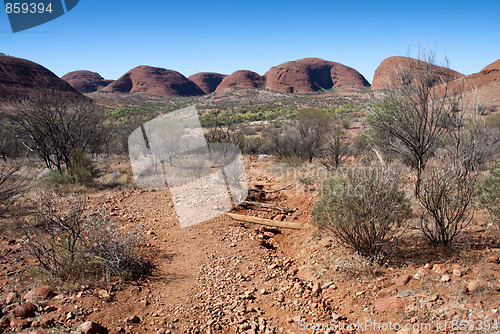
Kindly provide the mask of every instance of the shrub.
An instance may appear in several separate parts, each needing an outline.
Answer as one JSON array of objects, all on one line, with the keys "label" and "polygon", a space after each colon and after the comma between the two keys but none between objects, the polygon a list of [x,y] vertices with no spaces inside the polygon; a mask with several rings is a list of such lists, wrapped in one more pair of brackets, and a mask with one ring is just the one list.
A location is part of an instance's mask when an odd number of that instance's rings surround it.
[{"label": "shrub", "polygon": [[347,178],[340,177],[328,179],[324,181],[320,200],[314,206],[312,213],[315,221],[320,231],[333,235],[342,245],[352,248],[361,255],[373,261],[385,253],[389,244],[394,238],[393,229],[404,223],[409,217],[411,213],[410,201],[404,192],[398,188],[399,172],[392,168],[381,167],[379,168],[364,168],[348,170]]},{"label": "shrub", "polygon": [[498,161],[495,165],[491,166],[489,170],[490,174],[486,176],[479,182],[477,191],[479,203],[480,207],[487,210],[491,217],[496,223],[500,223],[500,203],[499,199],[500,195],[500,164]]},{"label": "shrub", "polygon": [[280,125],[279,131],[271,131],[267,143],[267,150],[271,153],[281,158],[290,157],[296,157],[306,161],[311,161],[320,151],[326,134],[331,123],[330,116],[320,110],[314,109],[303,109],[298,112],[296,120],[287,126]]},{"label": "shrub", "polygon": [[73,181],[85,185],[90,185],[99,175],[99,170],[94,166],[90,158],[84,150],[81,148],[72,153],[69,164],[67,173],[71,177]]},{"label": "shrub", "polygon": [[51,187],[65,185],[70,184],[72,181],[71,177],[69,176],[67,172],[61,172],[58,170],[51,170],[43,179],[43,181],[46,186]]},{"label": "shrub", "polygon": [[326,137],[324,145],[321,151],[321,161],[327,169],[338,169],[345,158],[349,152],[350,148],[350,142],[346,136],[344,132],[340,126],[333,126],[330,134]]},{"label": "shrub", "polygon": [[496,128],[487,127],[482,120],[466,123],[463,115],[452,121],[454,127],[454,131],[449,131],[447,137],[443,140],[444,145],[442,149],[438,151],[437,157],[443,162],[443,165],[454,166],[463,169],[466,173],[475,172],[481,169],[490,158],[499,152],[500,146],[500,130]]},{"label": "shrub", "polygon": [[301,166],[304,164],[304,160],[300,157],[295,155],[291,155],[289,156],[285,156],[280,159],[280,162],[283,163],[289,167],[291,167],[296,168]]},{"label": "shrub", "polygon": [[67,171],[53,170],[46,175],[43,180],[45,184],[50,187],[67,185],[73,183],[78,183],[84,185],[91,185],[100,174],[98,169],[93,164],[91,159],[83,149],[77,149],[71,156],[70,162]]},{"label": "shrub", "polygon": [[263,142],[262,138],[256,135],[252,135],[247,138],[244,138],[243,141],[242,150],[245,154],[256,155],[261,152],[261,147],[263,146]]},{"label": "shrub", "polygon": [[314,180],[315,181],[313,177],[305,175],[302,175],[297,178],[298,181],[307,186],[310,186],[314,184]]},{"label": "shrub", "polygon": [[495,114],[488,116],[485,121],[488,127],[500,129],[500,113],[495,113]]},{"label": "shrub", "polygon": [[362,133],[358,135],[352,140],[352,146],[356,154],[361,154],[369,150],[369,139],[367,135],[368,134]]},{"label": "shrub", "polygon": [[350,119],[346,118],[344,118],[340,121],[340,125],[345,129],[349,129],[350,128],[352,123]]},{"label": "shrub", "polygon": [[15,174],[20,168],[20,166],[15,166],[11,167],[4,167],[0,168],[0,216],[14,203],[15,199],[25,191],[27,187],[26,180],[22,178],[16,176]]},{"label": "shrub", "polygon": [[421,192],[418,196],[418,200],[424,209],[419,228],[431,243],[435,245],[450,246],[454,240],[460,233],[470,222],[472,218],[472,206],[474,201],[475,187],[475,175],[464,171],[464,169],[435,167],[425,175],[423,179]]},{"label": "shrub", "polygon": [[85,212],[85,199],[81,197],[72,197],[65,201],[60,197],[54,194],[40,196],[34,206],[34,224],[28,226],[28,248],[30,252],[37,260],[40,266],[50,274],[64,281],[72,281],[92,275],[123,275],[127,277],[137,276],[143,273],[147,267],[136,251],[140,240],[136,232],[123,234],[116,224],[112,222],[102,213],[95,213],[89,214]]}]

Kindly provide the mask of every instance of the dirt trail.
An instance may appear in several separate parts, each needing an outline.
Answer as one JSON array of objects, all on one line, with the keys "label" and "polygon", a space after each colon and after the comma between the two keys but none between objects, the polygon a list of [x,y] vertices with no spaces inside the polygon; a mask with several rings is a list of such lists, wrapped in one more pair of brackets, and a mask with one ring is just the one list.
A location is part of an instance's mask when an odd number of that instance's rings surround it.
[{"label": "dirt trail", "polygon": [[[93,295],[78,301],[84,309],[92,308],[97,311],[86,318],[94,320],[109,328],[134,333],[156,333],[165,327],[176,332],[204,332],[210,329],[217,332],[233,332],[251,330],[258,332],[282,332],[293,326],[290,321],[296,314],[293,307],[289,309],[281,307],[294,284],[298,290],[308,290],[312,293],[312,284],[309,288],[296,277],[298,270],[291,259],[273,245],[276,237],[285,238],[278,230],[255,225],[243,225],[223,215],[208,222],[182,229],[178,226],[171,201],[167,192],[134,191],[121,195],[103,195],[93,199],[93,205],[107,206],[114,217],[131,224],[141,224],[147,237],[146,251],[155,267],[152,277],[135,286],[129,286],[115,294],[113,300],[103,305]],[[317,316],[326,315],[327,305],[315,305]],[[128,324],[127,319],[136,314],[141,320],[139,325]]]}]

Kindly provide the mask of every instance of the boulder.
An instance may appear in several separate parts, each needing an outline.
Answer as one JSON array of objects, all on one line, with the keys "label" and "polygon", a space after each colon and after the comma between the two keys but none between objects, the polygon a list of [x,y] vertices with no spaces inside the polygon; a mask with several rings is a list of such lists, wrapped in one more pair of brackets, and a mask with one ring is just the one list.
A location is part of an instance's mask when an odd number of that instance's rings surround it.
[{"label": "boulder", "polygon": [[16,317],[23,318],[29,318],[35,316],[36,313],[38,309],[37,306],[32,303],[28,302],[26,303],[18,306],[13,309],[13,312]]},{"label": "boulder", "polygon": [[90,321],[86,321],[78,326],[78,327],[74,333],[75,334],[107,334],[108,330],[97,323]]}]

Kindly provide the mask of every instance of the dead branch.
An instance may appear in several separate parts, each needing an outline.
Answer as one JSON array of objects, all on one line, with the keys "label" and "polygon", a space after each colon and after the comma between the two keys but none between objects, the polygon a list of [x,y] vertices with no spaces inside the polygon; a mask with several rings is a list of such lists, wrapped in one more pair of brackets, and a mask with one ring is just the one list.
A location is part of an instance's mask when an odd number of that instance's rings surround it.
[{"label": "dead branch", "polygon": [[235,220],[239,221],[244,222],[254,223],[267,226],[285,228],[294,229],[299,230],[308,228],[307,226],[302,224],[288,222],[278,221],[267,219],[249,216],[230,213],[225,213],[230,217]]},{"label": "dead branch", "polygon": [[243,201],[239,204],[242,206],[255,206],[265,208],[278,210],[284,212],[290,213],[296,211],[285,207],[278,206],[270,204],[253,201]]}]

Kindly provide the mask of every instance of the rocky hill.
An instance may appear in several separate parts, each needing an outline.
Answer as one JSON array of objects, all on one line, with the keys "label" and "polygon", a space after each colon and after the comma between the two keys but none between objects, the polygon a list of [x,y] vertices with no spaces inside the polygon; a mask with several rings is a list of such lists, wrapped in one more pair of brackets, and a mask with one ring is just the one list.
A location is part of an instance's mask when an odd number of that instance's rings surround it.
[{"label": "rocky hill", "polygon": [[468,92],[468,95],[475,101],[479,100],[480,104],[485,107],[489,107],[498,106],[492,109],[497,108],[500,104],[500,59],[485,67],[478,73],[476,73],[466,76],[451,83],[453,88],[456,89],[465,86]]},{"label": "rocky hill", "polygon": [[70,84],[74,88],[79,91],[83,93],[88,93],[96,91],[110,84],[114,80],[105,80],[99,73],[85,70],[71,71],[60,78],[64,80]]},{"label": "rocky hill", "polygon": [[317,91],[321,89],[329,89],[348,84],[360,88],[370,87],[368,82],[359,72],[352,68],[342,64],[317,58],[306,58],[298,60],[287,62],[271,68],[265,75],[267,80],[265,88],[276,91],[290,93],[308,93]]},{"label": "rocky hill", "polygon": [[199,87],[195,83],[178,72],[162,68],[146,66],[138,66],[128,72],[118,79],[102,89],[102,91],[111,92],[132,92],[152,94],[164,97],[177,96],[190,96],[205,95],[204,91]]},{"label": "rocky hill", "polygon": [[62,80],[53,73],[44,67],[28,60],[4,55],[0,55],[0,101],[8,101],[14,99],[27,97],[36,92],[48,89],[60,90],[66,92],[71,95],[78,96],[82,95],[71,87],[66,81]]},{"label": "rocky hill", "polygon": [[192,81],[206,93],[204,94],[209,94],[215,91],[218,86],[227,75],[222,74],[218,73],[205,72],[201,72],[190,76],[191,77],[187,77]]},{"label": "rocky hill", "polygon": [[[408,57],[395,56],[384,59],[378,67],[375,72],[372,84],[372,89],[396,88],[397,84],[394,79],[397,72],[401,67],[412,66],[414,69],[424,71],[427,65],[424,61],[415,59]],[[444,81],[449,82],[464,76],[463,74],[445,67],[434,65],[435,71],[433,80],[436,86],[440,84]]]},{"label": "rocky hill", "polygon": [[234,72],[230,75],[225,77],[219,85],[216,90],[216,92],[221,92],[230,87],[255,88],[262,87],[265,78],[259,75],[258,73],[247,70],[239,70]]}]

